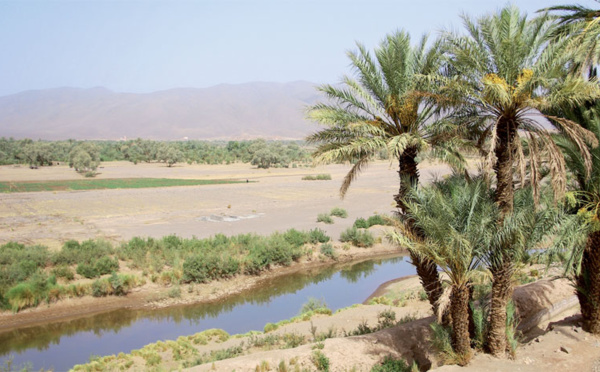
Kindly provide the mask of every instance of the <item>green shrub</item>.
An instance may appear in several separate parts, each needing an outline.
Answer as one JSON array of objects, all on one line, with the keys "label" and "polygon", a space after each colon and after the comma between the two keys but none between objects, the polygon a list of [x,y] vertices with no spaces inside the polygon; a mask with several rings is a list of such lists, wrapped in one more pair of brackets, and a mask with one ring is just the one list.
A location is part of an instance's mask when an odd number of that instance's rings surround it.
[{"label": "green shrub", "polygon": [[215,253],[211,253],[205,255],[201,254],[189,257],[183,264],[183,282],[193,282],[204,283],[212,280],[234,276],[240,271],[240,264],[238,260],[232,257],[223,257]]},{"label": "green shrub", "polygon": [[357,218],[354,223],[353,226],[357,228],[363,228],[365,229],[370,227],[367,221],[363,218]]},{"label": "green shrub", "polygon": [[294,229],[290,229],[283,234],[284,239],[289,243],[296,247],[300,247],[304,245],[308,240],[308,238],[307,233],[298,231],[299,230]]},{"label": "green shrub", "polygon": [[277,324],[273,323],[267,323],[264,327],[264,333],[268,333],[275,330],[279,327]]},{"label": "green shrub", "polygon": [[307,302],[303,304],[299,312],[299,315],[301,315],[312,311],[313,312],[319,309],[326,309],[328,308],[326,303],[324,299],[318,299],[313,297],[309,297]]},{"label": "green shrub", "polygon": [[312,244],[322,243],[326,243],[330,241],[330,237],[326,235],[326,233],[322,230],[318,228],[316,228],[309,231],[308,243],[309,242]]},{"label": "green shrub", "polygon": [[111,291],[109,287],[109,283],[107,281],[103,280],[95,280],[92,284],[92,296],[97,297],[103,297],[108,295]]},{"label": "green shrub", "polygon": [[76,272],[80,275],[84,277],[89,279],[98,277],[100,275],[97,270],[95,266],[90,264],[82,263],[77,266]]},{"label": "green shrub", "polygon": [[397,360],[388,355],[384,359],[380,365],[375,365],[371,370],[371,372],[404,372],[419,371],[417,366],[414,362],[412,367],[408,365],[405,361],[401,360]]},{"label": "green shrub", "polygon": [[336,207],[330,211],[330,215],[342,218],[347,218],[348,215],[346,210],[342,208]]},{"label": "green shrub", "polygon": [[318,371],[328,372],[330,367],[330,363],[329,358],[325,356],[325,354],[318,350],[317,350],[313,352],[311,359],[317,370]]},{"label": "green shrub", "polygon": [[117,259],[112,259],[108,256],[104,256],[96,261],[94,265],[96,272],[100,275],[110,274],[111,272],[120,270],[119,269],[119,263]]},{"label": "green shrub", "polygon": [[169,290],[168,295],[171,298],[180,298],[181,296],[181,290],[179,286],[175,286]]},{"label": "green shrub", "polygon": [[302,180],[331,180],[331,175],[329,174],[319,174],[317,175],[309,175],[302,177]]},{"label": "green shrub", "polygon": [[334,221],[329,214],[323,213],[322,213],[317,216],[317,222],[323,222],[327,224],[333,224],[334,222]]},{"label": "green shrub", "polygon": [[63,278],[69,281],[74,279],[74,274],[71,268],[67,266],[60,266],[53,268],[51,271],[52,274],[59,278]]},{"label": "green shrub", "polygon": [[118,275],[114,271],[109,279],[110,286],[111,284],[113,294],[118,295],[116,296],[121,296],[125,295],[127,291],[126,290],[124,286],[123,279]]},{"label": "green shrub", "polygon": [[376,214],[376,215],[371,216],[367,219],[367,223],[369,227],[376,225],[389,225],[390,223],[384,216]]},{"label": "green shrub", "polygon": [[328,243],[325,243],[321,245],[320,250],[321,254],[322,254],[333,259],[336,259],[337,257],[334,250],[332,245]]},{"label": "green shrub", "polygon": [[340,242],[350,242],[354,245],[358,247],[369,247],[374,244],[375,240],[372,234],[367,230],[360,230],[355,227],[351,227],[341,233],[340,238]]}]

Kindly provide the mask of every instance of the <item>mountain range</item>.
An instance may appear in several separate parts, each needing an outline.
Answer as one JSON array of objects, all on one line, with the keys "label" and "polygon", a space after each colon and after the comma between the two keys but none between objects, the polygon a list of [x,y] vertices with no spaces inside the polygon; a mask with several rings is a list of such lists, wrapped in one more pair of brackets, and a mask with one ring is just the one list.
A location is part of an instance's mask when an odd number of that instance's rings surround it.
[{"label": "mountain range", "polygon": [[87,89],[75,88],[60,88],[28,91],[0,97],[0,137],[28,138],[50,140],[75,139],[106,139],[139,138],[159,140],[197,139],[202,140],[247,139],[260,137],[270,139],[301,139],[317,129],[316,125],[305,119],[305,108],[319,101],[320,95],[313,83],[302,81],[287,83],[277,83],[259,82],[233,85],[223,84],[207,88],[178,88],[148,93],[119,93],[100,87]]}]

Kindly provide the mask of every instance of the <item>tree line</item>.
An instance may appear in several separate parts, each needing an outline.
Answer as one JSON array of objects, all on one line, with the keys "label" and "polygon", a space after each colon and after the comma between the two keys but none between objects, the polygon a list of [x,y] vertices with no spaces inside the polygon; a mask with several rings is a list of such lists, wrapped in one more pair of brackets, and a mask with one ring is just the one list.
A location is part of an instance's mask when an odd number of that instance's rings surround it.
[{"label": "tree line", "polygon": [[[500,356],[515,349],[515,321],[511,302],[515,270],[534,249],[545,248],[544,262],[560,257],[565,265],[565,274],[573,280],[583,315],[583,330],[600,335],[600,115],[600,90],[596,69],[600,55],[600,11],[579,6],[560,6],[541,10],[531,18],[512,5],[481,17],[463,16],[464,32],[443,32],[434,40],[423,37],[415,43],[405,30],[387,35],[372,52],[359,43],[356,50],[348,52],[353,74],[343,77],[340,85],[323,85],[318,88],[327,99],[309,108],[307,116],[325,127],[306,139],[317,147],[313,155],[319,163],[347,161],[353,164],[340,189],[342,198],[365,167],[383,151],[398,163],[398,192],[394,197],[398,211],[395,230],[387,238],[407,248],[434,311],[442,320],[433,330],[448,335],[453,361],[467,365],[475,348]],[[419,185],[419,162],[431,157],[452,166],[453,176],[426,187]],[[476,299],[477,277],[491,277],[485,295]],[[477,152],[482,160],[476,172],[467,163],[465,153]],[[449,289],[449,306],[441,306],[444,290]],[[448,276],[448,285],[443,284],[438,267]]]},{"label": "tree line", "polygon": [[268,141],[261,139],[242,141],[215,142],[205,141],[158,141],[139,139],[124,141],[79,141],[75,140],[51,141],[6,138],[2,137],[0,141],[0,165],[17,164],[26,164],[32,167],[47,166],[58,163],[68,163],[77,170],[85,172],[94,171],[101,161],[129,161],[135,164],[146,162],[161,162],[170,167],[177,163],[200,164],[229,164],[237,162],[250,163],[260,168],[279,167],[287,167],[297,164],[310,162],[310,152],[303,141]]}]

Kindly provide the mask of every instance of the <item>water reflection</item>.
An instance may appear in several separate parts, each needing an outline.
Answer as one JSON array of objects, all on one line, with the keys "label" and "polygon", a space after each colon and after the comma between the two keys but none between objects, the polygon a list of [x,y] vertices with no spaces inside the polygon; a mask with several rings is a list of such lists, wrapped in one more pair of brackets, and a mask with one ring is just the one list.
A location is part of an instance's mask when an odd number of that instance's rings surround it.
[{"label": "water reflection", "polygon": [[258,288],[211,303],[182,306],[155,310],[119,310],[70,321],[26,328],[0,334],[0,359],[7,360],[9,352],[13,357],[15,365],[30,361],[35,369],[52,367],[56,370],[65,370],[76,364],[86,362],[90,355],[106,355],[130,351],[159,340],[175,339],[179,336],[191,334],[210,328],[221,328],[232,334],[261,329],[268,322],[274,322],[294,316],[308,297],[323,298],[332,310],[362,302],[382,283],[397,277],[414,274],[414,268],[400,257],[391,259],[366,261],[350,265],[339,265],[292,274],[282,278],[266,280]]}]

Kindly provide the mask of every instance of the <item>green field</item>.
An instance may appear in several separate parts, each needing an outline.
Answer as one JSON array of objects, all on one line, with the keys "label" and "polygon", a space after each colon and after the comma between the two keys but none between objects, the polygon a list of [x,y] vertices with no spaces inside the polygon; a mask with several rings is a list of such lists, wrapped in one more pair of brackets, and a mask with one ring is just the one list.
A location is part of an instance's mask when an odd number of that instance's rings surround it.
[{"label": "green field", "polygon": [[190,186],[203,185],[242,183],[247,181],[233,180],[206,180],[184,179],[148,178],[129,178],[127,179],[95,179],[44,181],[39,182],[35,181],[15,182],[0,182],[0,193],[27,192],[52,191],[84,190],[107,189],[151,188],[156,187]]}]

